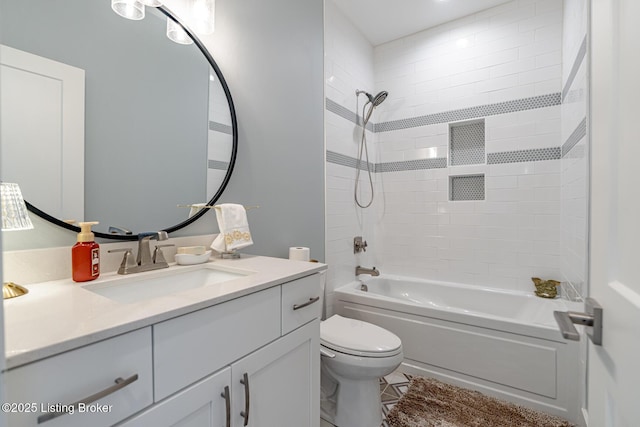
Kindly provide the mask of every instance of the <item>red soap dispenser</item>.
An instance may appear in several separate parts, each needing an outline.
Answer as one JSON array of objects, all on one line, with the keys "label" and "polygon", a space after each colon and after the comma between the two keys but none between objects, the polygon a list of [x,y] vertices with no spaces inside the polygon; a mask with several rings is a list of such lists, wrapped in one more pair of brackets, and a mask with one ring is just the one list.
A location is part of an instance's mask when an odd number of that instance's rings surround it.
[{"label": "red soap dispenser", "polygon": [[96,279],[100,273],[100,257],[99,246],[94,240],[94,233],[91,232],[91,226],[99,223],[97,222],[79,222],[81,230],[77,237],[77,242],[72,248],[72,279],[77,282],[81,282],[90,281]]}]

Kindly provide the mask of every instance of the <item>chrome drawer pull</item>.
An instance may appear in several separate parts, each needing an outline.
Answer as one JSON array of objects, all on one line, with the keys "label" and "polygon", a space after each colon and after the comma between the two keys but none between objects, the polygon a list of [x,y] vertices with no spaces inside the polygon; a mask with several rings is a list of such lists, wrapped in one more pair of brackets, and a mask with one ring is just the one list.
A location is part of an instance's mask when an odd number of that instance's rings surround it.
[{"label": "chrome drawer pull", "polygon": [[312,304],[320,300],[320,296],[318,296],[314,298],[310,298],[309,301],[306,302],[302,304],[294,304],[293,306],[293,310],[297,310],[303,308]]},{"label": "chrome drawer pull", "polygon": [[245,393],[245,411],[241,411],[240,414],[244,419],[244,426],[247,426],[249,421],[250,398],[249,384],[248,373],[244,373],[243,378],[239,382],[244,385]]},{"label": "chrome drawer pull", "polygon": [[222,396],[225,400],[226,414],[226,427],[231,427],[231,410],[230,393],[229,386],[225,386],[224,391],[224,393],[221,393],[221,398]]},{"label": "chrome drawer pull", "polygon": [[[99,392],[78,401],[69,406],[69,409],[73,408],[74,411],[82,404],[86,405],[103,398],[119,390],[138,380],[138,374],[135,374],[126,379],[119,377],[115,380],[115,384]],[[40,424],[68,413],[67,411],[63,411],[59,412],[53,412],[40,415],[37,419],[37,423]]]}]

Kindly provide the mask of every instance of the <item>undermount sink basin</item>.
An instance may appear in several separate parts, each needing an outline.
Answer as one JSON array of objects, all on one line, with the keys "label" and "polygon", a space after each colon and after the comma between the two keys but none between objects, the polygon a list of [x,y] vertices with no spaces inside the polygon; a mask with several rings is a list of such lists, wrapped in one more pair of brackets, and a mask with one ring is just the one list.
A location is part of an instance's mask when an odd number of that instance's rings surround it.
[{"label": "undermount sink basin", "polygon": [[209,263],[187,267],[180,267],[172,266],[167,269],[158,270],[144,273],[139,273],[128,276],[120,276],[97,283],[91,283],[82,287],[87,290],[116,301],[123,303],[133,303],[173,294],[187,290],[206,287],[216,286],[229,281],[255,273],[253,271],[234,269]]}]

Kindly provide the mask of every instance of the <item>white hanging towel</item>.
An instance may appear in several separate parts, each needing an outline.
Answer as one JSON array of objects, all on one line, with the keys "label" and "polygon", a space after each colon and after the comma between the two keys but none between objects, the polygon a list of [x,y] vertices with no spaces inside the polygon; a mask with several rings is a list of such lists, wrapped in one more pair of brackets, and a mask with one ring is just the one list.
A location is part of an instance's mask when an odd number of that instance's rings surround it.
[{"label": "white hanging towel", "polygon": [[235,204],[221,204],[215,206],[216,216],[220,232],[210,247],[219,253],[234,251],[249,246],[253,244],[248,224],[246,211],[243,205]]},{"label": "white hanging towel", "polygon": [[206,203],[195,203],[190,205],[190,211],[188,217],[189,218],[190,218],[196,214],[206,206]]}]

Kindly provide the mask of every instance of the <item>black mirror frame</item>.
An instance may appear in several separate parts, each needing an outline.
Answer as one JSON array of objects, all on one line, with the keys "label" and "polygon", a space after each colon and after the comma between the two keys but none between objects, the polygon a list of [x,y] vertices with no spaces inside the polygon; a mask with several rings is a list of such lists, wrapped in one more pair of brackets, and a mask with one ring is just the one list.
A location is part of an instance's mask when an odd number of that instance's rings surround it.
[{"label": "black mirror frame", "polygon": [[[238,133],[236,113],[232,97],[229,88],[223,75],[217,64],[209,52],[198,37],[169,10],[163,6],[156,8],[170,19],[182,27],[199,49],[214,70],[226,96],[230,112],[233,143],[231,157],[227,171],[221,185],[218,190],[208,202],[206,206],[213,206],[223,193],[229,181],[234,168],[237,154]],[[28,210],[46,220],[54,224],[77,233],[80,232],[80,228],[71,224],[65,222],[42,211],[27,201],[25,201]],[[202,209],[191,217],[184,221],[176,225],[160,230],[152,230],[155,231],[164,231],[171,233],[181,229],[196,221],[206,213],[208,209]],[[138,234],[127,235],[103,233],[104,232],[94,232],[95,236],[102,239],[121,240],[138,240]]]}]

